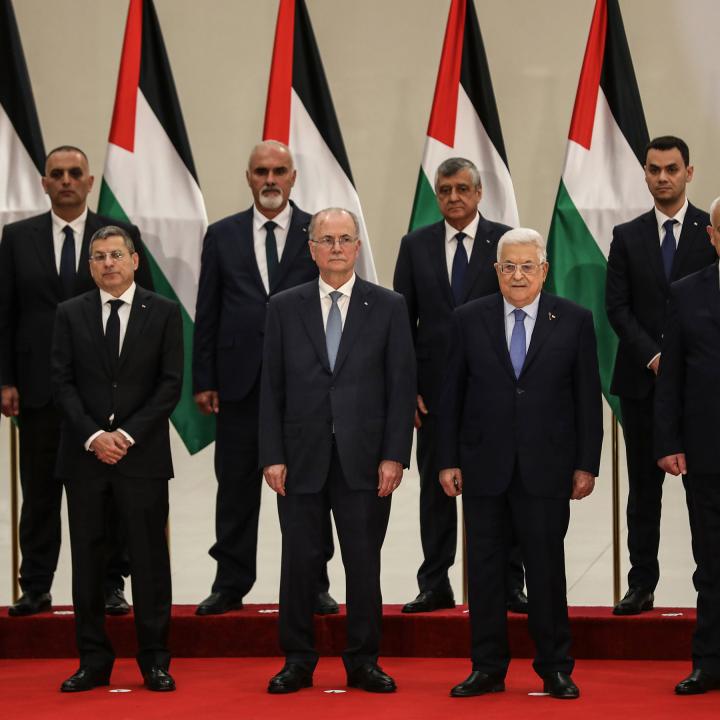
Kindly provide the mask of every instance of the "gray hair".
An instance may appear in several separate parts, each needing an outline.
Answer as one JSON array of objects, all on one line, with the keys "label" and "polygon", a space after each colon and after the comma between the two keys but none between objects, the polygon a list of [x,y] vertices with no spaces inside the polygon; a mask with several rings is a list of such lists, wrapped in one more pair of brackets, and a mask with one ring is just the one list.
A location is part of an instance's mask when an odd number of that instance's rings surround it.
[{"label": "gray hair", "polygon": [[91,256],[94,242],[108,239],[112,237],[121,237],[126,247],[131,254],[136,252],[132,238],[126,230],[118,226],[109,225],[98,229],[92,236],[89,245],[89,251]]},{"label": "gray hair", "polygon": [[720,197],[716,197],[712,202],[709,209],[710,225],[714,227],[715,224],[713,220],[713,215],[720,205]]},{"label": "gray hair", "polygon": [[271,139],[268,139],[256,144],[252,149],[248,158],[248,170],[251,170],[251,162],[254,155],[257,151],[263,148],[273,148],[282,150],[288,153],[290,161],[290,168],[294,170],[294,161],[292,153],[287,145],[279,141]]},{"label": "gray hair", "polygon": [[335,207],[330,207],[319,211],[313,215],[308,228],[308,235],[311,240],[315,240],[315,231],[317,223],[323,218],[321,216],[332,214],[338,214],[343,213],[349,216],[352,220],[355,228],[354,232],[356,239],[359,238],[360,232],[360,227],[358,217],[351,211],[345,208]]},{"label": "gray hair", "polygon": [[437,168],[435,176],[435,187],[437,187],[440,177],[446,178],[453,176],[459,172],[466,169],[470,171],[471,176],[473,183],[476,188],[482,187],[480,175],[479,171],[473,162],[465,158],[458,157],[455,157],[444,160]]},{"label": "gray hair", "polygon": [[531,228],[514,228],[504,233],[498,242],[497,251],[497,261],[500,262],[502,253],[504,246],[509,244],[530,245],[534,245],[537,250],[540,262],[545,262],[547,258],[546,251],[546,243],[541,234]]}]

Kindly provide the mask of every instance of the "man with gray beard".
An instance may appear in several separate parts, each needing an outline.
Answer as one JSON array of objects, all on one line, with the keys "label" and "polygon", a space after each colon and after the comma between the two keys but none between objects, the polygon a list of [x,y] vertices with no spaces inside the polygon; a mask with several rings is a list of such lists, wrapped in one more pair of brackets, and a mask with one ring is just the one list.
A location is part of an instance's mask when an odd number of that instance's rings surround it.
[{"label": "man with gray beard", "polygon": [[[197,406],[204,414],[216,413],[215,470],[218,482],[216,506],[216,541],[209,553],[217,562],[217,571],[210,596],[197,607],[197,615],[212,615],[242,608],[242,600],[256,581],[256,556],[262,473],[258,459],[259,387],[266,311],[271,295],[317,278],[318,270],[310,255],[307,230],[311,217],[288,199],[296,177],[292,155],[285,144],[270,140],[257,144],[250,154],[246,176],[254,201],[252,208],[210,224],[204,241],[196,311],[193,356],[193,391]],[[316,614],[338,613],[338,605],[328,593],[329,583],[325,562],[318,583]],[[328,507],[324,532],[326,561],[334,554]]]}]

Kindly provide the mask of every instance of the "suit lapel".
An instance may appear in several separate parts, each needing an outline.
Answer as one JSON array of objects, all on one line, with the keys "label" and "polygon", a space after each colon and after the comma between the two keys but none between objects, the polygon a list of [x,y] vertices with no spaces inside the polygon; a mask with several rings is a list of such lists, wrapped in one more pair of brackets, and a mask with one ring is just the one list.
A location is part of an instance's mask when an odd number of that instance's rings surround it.
[{"label": "suit lapel", "polygon": [[660,247],[660,242],[658,230],[657,220],[653,209],[642,216],[642,239],[648,263],[654,272],[661,287],[667,287],[668,282],[665,274]]},{"label": "suit lapel", "polygon": [[112,376],[112,369],[105,342],[101,310],[101,305],[99,291],[97,290],[85,295],[83,310],[85,315],[87,326],[90,330],[93,344],[95,347],[95,357],[101,357],[108,376]]},{"label": "suit lapel", "polygon": [[301,303],[300,316],[317,355],[326,370],[330,370],[325,337],[325,333],[320,302],[319,289],[317,283],[311,283],[303,292]]},{"label": "suit lapel", "polygon": [[238,227],[238,231],[237,240],[241,266],[245,266],[251,269],[251,273],[258,290],[266,297],[268,294],[263,283],[257,263],[254,247],[254,239],[253,208],[250,209],[237,215],[236,220]]},{"label": "suit lapel", "polygon": [[445,246],[445,225],[443,220],[429,228],[431,236],[428,247],[430,264],[434,269],[436,273],[439,287],[450,307],[454,307],[454,301],[453,297],[447,269],[447,262]]},{"label": "suit lapel", "polygon": [[491,255],[494,247],[490,240],[490,229],[488,221],[481,216],[479,220],[467,271],[463,282],[462,299],[463,303],[467,302],[468,297],[473,286],[477,279],[481,269],[489,264],[492,265],[497,259]]},{"label": "suit lapel", "polygon": [[134,295],[118,363],[118,370],[120,370],[127,361],[127,359],[140,344],[140,338],[152,310],[152,296],[136,285],[136,290]]},{"label": "suit lapel", "polygon": [[701,242],[705,243],[709,242],[706,232],[706,227],[701,215],[693,205],[689,204],[683,223],[673,264],[671,275],[671,282],[683,276],[682,269],[683,265],[699,238]]},{"label": "suit lapel", "polygon": [[355,282],[349,303],[333,374],[337,375],[349,354],[374,303],[374,293],[371,285],[356,276]]},{"label": "suit lapel", "polygon": [[308,224],[301,215],[299,210],[293,205],[293,210],[284,248],[275,279],[270,288],[270,294],[274,293],[281,284],[294,262],[296,257],[305,247],[308,241]]},{"label": "suit lapel", "polygon": [[515,381],[515,374],[510,359],[506,335],[504,305],[502,296],[499,292],[496,296],[496,302],[490,305],[483,305],[484,314],[483,319],[486,325],[494,350],[498,356],[501,364],[512,378]]},{"label": "suit lapel", "polygon": [[77,268],[77,273],[75,285],[75,293],[77,294],[80,288],[85,288],[95,283],[91,278],[88,261],[90,240],[92,236],[102,225],[97,215],[91,211],[88,211],[83,239],[81,244],[80,255]]},{"label": "suit lapel", "polygon": [[38,218],[33,238],[33,244],[38,257],[42,276],[50,279],[52,289],[58,298],[62,298],[62,292],[55,255],[51,214],[48,212]]},{"label": "suit lapel", "polygon": [[555,311],[555,299],[541,292],[537,315],[524,365],[521,375],[525,374],[532,363],[537,356],[542,346],[557,326],[559,318]]}]

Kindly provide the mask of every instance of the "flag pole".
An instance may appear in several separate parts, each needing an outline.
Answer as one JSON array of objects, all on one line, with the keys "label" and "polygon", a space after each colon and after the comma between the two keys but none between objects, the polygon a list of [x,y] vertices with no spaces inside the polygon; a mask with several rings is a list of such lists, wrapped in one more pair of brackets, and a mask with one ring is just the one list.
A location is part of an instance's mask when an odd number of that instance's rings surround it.
[{"label": "flag pole", "polygon": [[17,601],[19,594],[18,580],[19,574],[19,559],[18,530],[19,516],[18,509],[19,503],[18,480],[18,433],[16,424],[11,419],[10,424],[10,496],[11,518],[10,526],[11,534],[11,583],[13,603]]},{"label": "flag pole", "polygon": [[613,526],[613,605],[618,604],[620,597],[620,516],[619,463],[618,420],[614,413],[612,419],[612,504]]}]

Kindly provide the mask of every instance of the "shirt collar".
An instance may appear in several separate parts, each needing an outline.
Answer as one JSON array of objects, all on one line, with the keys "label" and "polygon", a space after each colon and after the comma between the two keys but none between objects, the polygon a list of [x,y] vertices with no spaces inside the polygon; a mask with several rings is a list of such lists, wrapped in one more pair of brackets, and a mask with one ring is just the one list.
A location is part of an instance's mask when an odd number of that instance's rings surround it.
[{"label": "shirt collar", "polygon": [[664,224],[668,219],[673,219],[682,226],[689,202],[687,196],[683,205],[677,213],[672,218],[666,215],[656,207],[654,209],[659,231],[662,232]]},{"label": "shirt collar", "polygon": [[[538,293],[537,297],[529,304],[521,308],[531,319],[536,320],[538,312],[540,297],[540,293]],[[504,311],[506,316],[510,315],[517,307],[509,303],[503,296]]]},{"label": "shirt collar", "polygon": [[456,236],[459,232],[463,232],[470,239],[474,240],[477,234],[477,230],[480,217],[479,211],[470,223],[461,230],[458,230],[453,227],[445,220],[445,237],[447,244],[454,240]]},{"label": "shirt collar", "polygon": [[[351,278],[344,284],[336,289],[343,295],[350,296],[355,282],[356,276],[353,271]],[[319,277],[318,281],[321,298],[327,297],[332,292],[336,290],[322,279],[322,277]]]},{"label": "shirt collar", "polygon": [[[279,227],[284,230],[286,230],[290,222],[292,211],[292,205],[288,202],[286,206],[278,215],[271,219]],[[253,220],[255,229],[258,230],[262,228],[270,219],[262,214],[254,204],[253,206]]]},{"label": "shirt collar", "polygon": [[136,288],[135,282],[133,282],[122,295],[117,298],[101,289],[98,291],[100,292],[101,306],[111,300],[119,299],[131,306],[133,301]]},{"label": "shirt collar", "polygon": [[83,229],[87,218],[88,210],[87,205],[82,213],[72,221],[68,222],[59,217],[53,210],[50,211],[52,220],[53,230],[54,233],[62,232],[65,227],[69,225],[72,229],[74,233],[78,233]]}]

